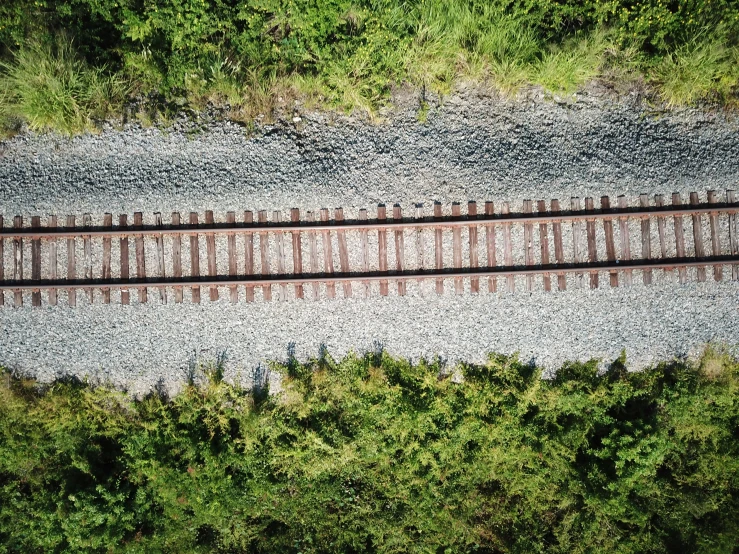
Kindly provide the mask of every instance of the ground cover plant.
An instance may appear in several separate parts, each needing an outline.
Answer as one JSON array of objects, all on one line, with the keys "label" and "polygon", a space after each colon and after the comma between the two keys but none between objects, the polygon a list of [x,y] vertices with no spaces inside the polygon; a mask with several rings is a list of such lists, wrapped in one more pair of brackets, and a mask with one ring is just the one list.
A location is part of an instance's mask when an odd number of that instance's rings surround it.
[{"label": "ground cover plant", "polygon": [[219,367],[207,368],[205,383],[190,386],[171,400],[155,393],[139,401],[107,388],[63,380],[44,387],[6,373],[0,386],[0,552],[566,552],[735,552],[739,539],[739,362],[711,349],[699,362],[670,361],[641,372],[627,372],[623,357],[599,373],[597,362],[565,364],[551,380],[516,357],[491,355],[487,364],[464,364],[450,377],[439,362],[411,364],[384,354],[351,355],[337,362],[326,355],[303,364],[293,360],[277,368],[286,376],[280,394],[246,390],[224,383]]},{"label": "ground cover plant", "polygon": [[[0,4],[0,114],[6,127],[28,120],[35,129],[53,129],[73,133],[97,119],[121,112],[122,101],[132,97],[148,100],[138,113],[141,118],[183,110],[197,110],[209,103],[227,107],[232,118],[247,121],[297,97],[317,106],[375,113],[388,99],[392,86],[412,85],[420,90],[423,111],[426,92],[447,93],[461,80],[479,82],[508,93],[533,82],[556,94],[569,93],[596,77],[617,88],[627,88],[637,81],[651,84],[656,99],[675,106],[706,100],[735,105],[739,83],[739,4],[732,0],[639,0],[320,0],[170,0],[154,2],[135,0],[6,0]],[[74,64],[86,86],[50,85],[59,64]],[[73,98],[78,109],[72,111],[58,96]],[[95,83],[96,102],[89,101],[90,83]],[[54,118],[44,114],[53,108],[59,112]],[[21,88],[14,86],[22,79],[29,84]],[[49,63],[39,63],[39,53],[46,57]],[[37,100],[47,97],[52,108]],[[79,59],[71,62],[72,50]]]}]

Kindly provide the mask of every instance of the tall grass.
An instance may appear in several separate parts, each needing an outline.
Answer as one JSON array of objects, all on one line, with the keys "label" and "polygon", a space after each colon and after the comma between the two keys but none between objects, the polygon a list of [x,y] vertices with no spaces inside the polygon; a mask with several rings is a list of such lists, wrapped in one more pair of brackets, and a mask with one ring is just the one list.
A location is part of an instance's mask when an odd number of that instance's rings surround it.
[{"label": "tall grass", "polygon": [[457,81],[461,79],[479,82],[490,80],[495,87],[506,92],[511,92],[530,80],[533,66],[542,54],[544,46],[529,25],[492,4],[476,11],[466,4],[428,1],[421,5],[413,43],[405,62],[408,80],[414,84],[420,84],[442,94],[449,92]]},{"label": "tall grass", "polygon": [[105,67],[91,67],[77,56],[71,41],[60,39],[52,43],[32,42],[13,52],[10,61],[0,61],[0,116],[7,125],[15,121],[24,121],[32,131],[54,130],[70,134],[94,129],[94,122],[119,113],[128,91],[128,86],[121,77],[107,73]]},{"label": "tall grass", "polygon": [[[362,112],[372,117],[390,100],[392,88],[408,84],[421,92],[420,106],[427,105],[426,92],[447,96],[464,81],[479,84],[510,95],[531,84],[555,94],[571,94],[591,80],[603,80],[619,92],[649,84],[652,95],[671,106],[691,104],[708,99],[731,105],[739,100],[739,12],[721,0],[715,14],[733,14],[737,21],[710,26],[715,17],[694,6],[675,14],[658,0],[648,0],[644,13],[605,16],[604,6],[594,0],[531,3],[527,0],[416,0],[366,0],[311,4],[311,0],[273,0],[265,10],[251,5],[238,12],[230,3],[194,3],[186,26],[170,11],[126,0],[136,16],[108,21],[121,36],[113,38],[107,50],[99,50],[99,26],[75,34],[87,62],[75,54],[75,48],[63,36],[54,43],[30,41],[0,63],[0,123],[25,122],[35,131],[54,129],[71,134],[94,128],[96,120],[120,114],[127,96],[150,99],[143,113],[156,115],[157,109],[169,117],[179,110],[200,110],[210,104],[228,108],[231,117],[248,122],[262,115],[268,117],[297,97],[312,107]],[[94,63],[100,58],[116,65],[116,73]],[[60,12],[48,21],[67,21]],[[101,5],[118,4],[113,0],[95,0]],[[9,19],[0,8],[0,26]],[[45,37],[62,25],[49,25]],[[702,24],[690,23],[695,16]]]},{"label": "tall grass", "polygon": [[725,42],[710,36],[699,38],[668,54],[657,64],[652,73],[653,80],[658,84],[660,97],[670,106],[693,104],[698,101],[713,97],[718,100],[727,100],[730,95],[739,89],[739,47],[726,47]]},{"label": "tall grass", "polygon": [[405,61],[407,77],[411,83],[422,85],[442,94],[449,92],[457,81],[463,79],[475,82],[486,82],[505,94],[515,93],[522,86],[529,83],[539,85],[549,92],[572,93],[581,85],[599,76],[606,50],[615,47],[606,30],[600,30],[579,36],[560,44],[547,43],[525,19],[514,16],[494,4],[475,10],[462,3],[439,3],[431,1],[422,4],[414,41]]}]

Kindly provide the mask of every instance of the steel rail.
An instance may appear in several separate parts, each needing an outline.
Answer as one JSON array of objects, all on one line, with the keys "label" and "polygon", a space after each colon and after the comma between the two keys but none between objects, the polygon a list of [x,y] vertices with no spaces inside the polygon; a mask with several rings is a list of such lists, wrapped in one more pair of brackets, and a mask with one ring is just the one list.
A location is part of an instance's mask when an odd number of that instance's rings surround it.
[{"label": "steel rail", "polygon": [[514,223],[557,222],[627,218],[683,216],[739,212],[739,203],[729,204],[711,204],[711,205],[658,208],[641,208],[552,213],[548,212],[536,214],[486,215],[474,217],[449,217],[439,220],[424,219],[374,220],[363,222],[348,220],[325,223],[320,222],[314,223],[303,221],[295,223],[215,224],[211,225],[149,226],[118,228],[88,227],[76,227],[71,229],[62,227],[48,228],[0,228],[0,240],[11,238],[54,238],[141,236],[244,233],[343,230],[393,229],[402,228],[442,228],[477,225]]},{"label": "steel rail", "polygon": [[290,276],[268,275],[261,277],[245,276],[222,278],[175,279],[127,280],[55,280],[24,281],[16,282],[8,281],[0,283],[0,290],[25,290],[60,289],[64,290],[86,288],[109,289],[138,289],[142,288],[232,286],[234,285],[259,286],[270,284],[289,284],[328,283],[356,281],[415,280],[439,278],[458,278],[473,277],[607,272],[612,271],[650,269],[664,269],[669,270],[677,268],[739,264],[739,256],[715,256],[702,258],[680,258],[664,259],[658,262],[639,260],[590,264],[574,264],[538,266],[520,266],[485,268],[472,268],[463,270],[441,271],[417,271],[386,273],[373,272],[369,273],[333,273],[329,275],[294,275]]}]

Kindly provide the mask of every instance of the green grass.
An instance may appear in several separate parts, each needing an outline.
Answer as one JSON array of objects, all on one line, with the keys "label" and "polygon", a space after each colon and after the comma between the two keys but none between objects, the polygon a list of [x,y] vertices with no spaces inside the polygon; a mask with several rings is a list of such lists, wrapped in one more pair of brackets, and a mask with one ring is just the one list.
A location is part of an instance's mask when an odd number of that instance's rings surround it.
[{"label": "green grass", "polygon": [[661,99],[671,106],[689,105],[712,97],[716,101],[728,101],[739,84],[739,47],[727,48],[722,41],[709,40],[694,41],[667,55],[657,64],[652,73],[653,79],[660,85],[659,92]]},{"label": "green grass", "polygon": [[32,131],[54,130],[69,134],[95,129],[96,122],[120,113],[128,92],[125,80],[117,76],[107,73],[105,68],[92,68],[79,58],[68,40],[59,40],[55,45],[46,45],[31,43],[13,52],[11,61],[0,62],[0,116],[8,126],[19,120],[25,122]]},{"label": "green grass", "polygon": [[[541,370],[514,357],[491,355],[487,363],[445,368],[439,361],[413,364],[379,353],[348,357],[338,362],[325,355],[302,364],[295,360],[273,367],[284,375],[282,391],[270,397],[224,383],[222,362],[203,366],[196,381],[172,399],[154,394],[137,401],[118,391],[67,380],[44,386],[6,375],[0,381],[0,552],[256,552],[261,553],[384,552],[623,552],[732,552],[739,540],[739,362],[722,351],[710,348],[699,362],[669,361],[640,372],[628,372],[623,357],[599,373],[597,362],[564,364],[553,379],[541,379]],[[464,377],[462,382],[448,375],[453,369]]]},{"label": "green grass", "polygon": [[[627,92],[632,85],[649,94],[651,100],[673,106],[702,104],[736,106],[739,92],[739,5],[729,0],[712,0],[710,7],[701,2],[666,3],[661,0],[646,0],[635,6],[628,0],[559,0],[553,3],[524,0],[333,0],[317,3],[313,0],[269,0],[239,3],[181,0],[160,6],[135,0],[9,0],[0,6],[0,42],[14,47],[0,52],[0,116],[8,123],[26,122],[35,130],[57,130],[74,133],[95,128],[95,120],[121,114],[126,98],[147,98],[150,105],[137,117],[157,121],[157,110],[167,119],[178,111],[200,110],[209,103],[230,108],[228,117],[249,122],[260,116],[267,117],[299,98],[311,107],[363,113],[375,119],[380,108],[388,105],[393,87],[412,86],[426,102],[426,93],[445,96],[464,83],[472,83],[511,95],[532,84],[556,95],[569,95],[593,80],[604,81],[616,91]],[[56,33],[63,28],[76,38],[74,46]]]},{"label": "green grass", "polygon": [[551,49],[543,54],[533,68],[532,82],[541,85],[547,92],[571,94],[584,84],[598,77],[603,66],[605,51],[610,46],[605,35],[601,34],[594,34],[588,37],[560,47]]}]

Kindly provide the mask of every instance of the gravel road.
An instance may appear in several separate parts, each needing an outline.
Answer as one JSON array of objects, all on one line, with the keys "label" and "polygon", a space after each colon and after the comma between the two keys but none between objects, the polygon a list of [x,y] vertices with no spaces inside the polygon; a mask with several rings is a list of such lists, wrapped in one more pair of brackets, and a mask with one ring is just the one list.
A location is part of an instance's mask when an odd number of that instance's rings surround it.
[{"label": "gravel road", "polygon": [[[260,128],[250,136],[235,124],[204,124],[196,134],[191,124],[178,123],[166,131],[131,127],[71,139],[22,135],[0,145],[0,210],[7,222],[12,215],[115,213],[226,210],[344,207],[348,210],[398,202],[409,215],[415,203],[509,200],[517,207],[523,198],[559,198],[568,206],[570,196],[635,195],[739,188],[739,122],[723,114],[689,111],[655,114],[632,104],[582,97],[568,104],[538,100],[504,101],[470,91],[450,98],[431,112],[427,123],[418,122],[412,105],[401,109],[379,125],[327,114],[303,113],[298,121]],[[284,359],[291,344],[299,358],[315,355],[323,344],[334,355],[383,346],[393,354],[415,358],[438,354],[448,360],[482,360],[486,351],[515,352],[553,369],[567,359],[614,358],[625,348],[634,369],[665,358],[698,352],[708,340],[739,345],[739,286],[736,282],[676,284],[664,278],[645,288],[636,274],[633,288],[570,289],[557,293],[526,292],[455,296],[452,281],[443,297],[411,286],[407,297],[363,298],[357,285],[352,299],[229,304],[225,289],[220,302],[198,305],[160,305],[150,293],[150,304],[124,307],[80,304],[78,308],[0,308],[0,364],[33,373],[46,380],[67,372],[106,380],[142,392],[161,378],[170,389],[179,383],[194,359],[212,359],[225,350],[228,354],[227,376],[237,380],[271,359]]]}]

